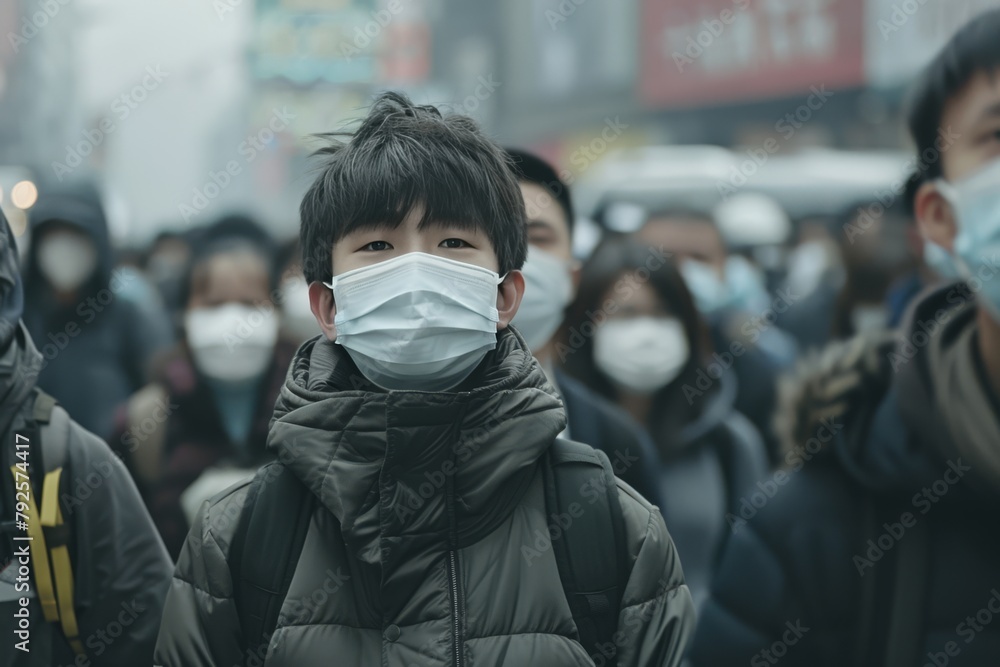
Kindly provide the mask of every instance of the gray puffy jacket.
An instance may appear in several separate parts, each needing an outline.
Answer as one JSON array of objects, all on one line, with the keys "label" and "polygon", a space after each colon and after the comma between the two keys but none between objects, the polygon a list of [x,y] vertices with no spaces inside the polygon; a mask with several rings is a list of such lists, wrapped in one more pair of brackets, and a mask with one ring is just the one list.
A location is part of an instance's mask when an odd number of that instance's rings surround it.
[{"label": "gray puffy jacket", "polygon": [[[250,647],[250,663],[271,667],[331,664],[392,667],[441,665],[577,667],[607,662],[599,649],[577,634],[551,548],[534,557],[536,540],[548,532],[540,460],[565,424],[564,410],[553,389],[519,337],[507,330],[498,336],[498,346],[476,372],[473,391],[445,393],[375,391],[361,376],[342,349],[320,338],[305,344],[297,355],[276,406],[268,442],[280,460],[319,499],[277,625],[267,646]],[[169,593],[154,662],[168,667],[233,666],[246,662],[227,557],[249,486],[244,482],[205,504],[188,537]],[[613,650],[622,666],[678,665],[695,619],[675,548],[658,511],[623,483],[619,484],[631,570],[624,593]]]}]

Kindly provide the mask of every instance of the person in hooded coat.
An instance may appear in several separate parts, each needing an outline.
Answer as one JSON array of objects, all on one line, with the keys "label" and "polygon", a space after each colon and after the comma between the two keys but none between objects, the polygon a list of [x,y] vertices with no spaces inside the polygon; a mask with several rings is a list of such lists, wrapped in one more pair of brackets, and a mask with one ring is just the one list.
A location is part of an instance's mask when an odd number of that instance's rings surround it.
[{"label": "person in hooded coat", "polygon": [[653,473],[663,503],[661,509],[676,544],[696,608],[707,599],[712,573],[731,530],[726,518],[767,472],[767,455],[760,436],[749,420],[735,409],[736,385],[730,373],[712,366],[711,345],[705,325],[675,263],[658,251],[627,237],[611,237],[602,242],[584,266],[578,296],[570,307],[554,352],[568,374],[634,417],[651,435],[656,448],[654,460],[642,462]]},{"label": "person in hooded coat", "polygon": [[25,269],[25,323],[43,355],[43,366],[38,382],[40,387],[55,397],[79,424],[105,439],[112,435],[116,408],[147,382],[151,361],[156,352],[169,345],[173,334],[165,317],[150,318],[134,300],[128,283],[133,273],[113,270],[114,261],[105,218],[98,200],[79,188],[43,194],[31,212],[31,243]]},{"label": "person in hooded coat", "polygon": [[737,531],[727,548],[690,655],[696,667],[780,664],[787,666],[994,665],[1000,655],[1000,307],[1000,260],[995,253],[1000,236],[997,214],[1000,209],[1000,140],[995,130],[1000,99],[1000,10],[991,10],[963,27],[921,75],[909,125],[925,175],[913,201],[921,236],[944,250],[964,280],[932,288],[918,297],[897,332],[873,332],[829,348],[814,367],[804,369],[785,411],[786,466],[763,484],[758,501],[740,511]]},{"label": "person in hooded coat", "polygon": [[[14,238],[6,219],[0,214],[0,396],[0,532],[0,630],[5,642],[0,658],[1,667],[47,667],[53,665],[90,665],[101,667],[149,664],[171,573],[171,563],[125,467],[102,440],[70,420],[62,406],[54,405],[48,424],[34,428],[40,397],[35,385],[44,359],[20,319],[24,302]],[[68,534],[74,584],[72,604],[76,616],[81,653],[74,653],[61,625],[47,622],[37,596],[37,552],[31,551],[30,588],[21,576],[22,556],[24,532],[15,522],[15,511],[23,512],[24,480],[11,476],[11,465],[26,464],[35,502],[40,501],[41,480],[57,457],[55,452],[63,452],[61,508]],[[14,629],[25,630],[17,616],[23,599],[28,601],[28,641],[22,649],[14,646],[23,640]],[[30,441],[37,433],[36,447],[20,448],[15,444]],[[40,549],[38,540],[30,542],[32,550]],[[40,519],[28,514],[28,521]]]}]

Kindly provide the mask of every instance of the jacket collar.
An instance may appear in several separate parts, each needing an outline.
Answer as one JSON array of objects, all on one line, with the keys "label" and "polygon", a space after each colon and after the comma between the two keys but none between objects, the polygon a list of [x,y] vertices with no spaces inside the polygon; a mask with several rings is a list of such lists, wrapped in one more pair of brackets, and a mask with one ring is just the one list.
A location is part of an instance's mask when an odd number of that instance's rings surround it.
[{"label": "jacket collar", "polygon": [[538,461],[565,426],[565,414],[557,393],[521,338],[509,328],[498,334],[498,345],[480,364],[466,392],[383,391],[362,377],[343,348],[320,337],[303,344],[292,364],[274,410],[268,442],[280,461],[299,478],[339,520],[346,541],[363,561],[383,563],[400,558],[407,549],[391,549],[391,545],[416,545],[422,537],[438,543],[467,542],[504,519],[525,490]]}]

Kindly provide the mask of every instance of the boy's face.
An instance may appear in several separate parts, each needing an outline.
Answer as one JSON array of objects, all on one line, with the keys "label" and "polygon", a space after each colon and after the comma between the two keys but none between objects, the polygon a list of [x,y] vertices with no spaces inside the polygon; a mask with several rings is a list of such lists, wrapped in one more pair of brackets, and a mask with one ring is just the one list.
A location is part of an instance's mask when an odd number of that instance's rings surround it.
[{"label": "boy's face", "polygon": [[[332,246],[332,260],[333,276],[339,275],[348,271],[369,266],[413,252],[420,252],[470,264],[498,273],[499,262],[489,237],[481,229],[464,229],[446,224],[431,224],[419,229],[422,210],[416,206],[395,229],[387,227],[356,231],[346,235]],[[498,331],[506,327],[515,314],[524,290],[524,281],[520,271],[510,271],[504,281],[498,286],[497,307],[500,317],[497,327]],[[320,325],[330,340],[336,340],[336,329],[333,323],[336,311],[331,290],[320,282],[310,284],[310,303]]]},{"label": "boy's face", "polygon": [[[939,153],[944,180],[954,183],[968,177],[1000,157],[1000,76],[982,70],[945,104],[940,125],[946,147]],[[951,251],[954,247],[954,240],[958,230],[956,218],[950,205],[940,192],[934,181],[923,184],[916,195],[915,206],[920,232],[923,237]]]}]

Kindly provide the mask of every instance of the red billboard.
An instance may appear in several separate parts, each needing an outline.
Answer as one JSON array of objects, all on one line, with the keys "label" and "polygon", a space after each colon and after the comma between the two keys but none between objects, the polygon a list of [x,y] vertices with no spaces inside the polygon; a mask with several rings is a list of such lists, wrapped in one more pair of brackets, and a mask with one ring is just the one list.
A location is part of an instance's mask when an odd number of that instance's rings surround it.
[{"label": "red billboard", "polygon": [[745,101],[795,94],[814,86],[832,89],[860,85],[864,78],[864,0],[644,0],[642,11],[640,98],[651,107],[664,108]]}]

